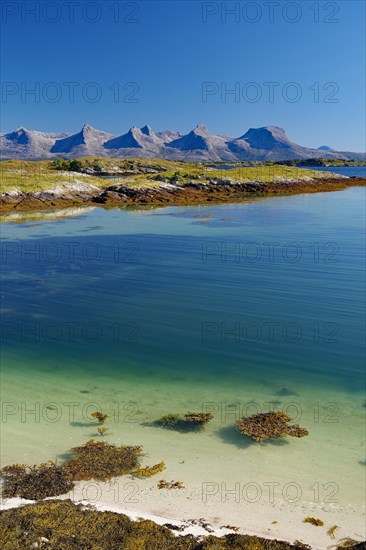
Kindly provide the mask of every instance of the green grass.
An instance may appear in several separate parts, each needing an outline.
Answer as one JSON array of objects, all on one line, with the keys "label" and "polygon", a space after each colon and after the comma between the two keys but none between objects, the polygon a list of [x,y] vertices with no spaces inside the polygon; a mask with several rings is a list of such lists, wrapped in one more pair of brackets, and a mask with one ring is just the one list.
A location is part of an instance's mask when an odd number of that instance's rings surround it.
[{"label": "green grass", "polygon": [[94,176],[73,172],[69,172],[57,171],[52,168],[50,161],[29,161],[11,160],[9,161],[4,161],[0,163],[0,183],[1,193],[3,193],[18,189],[24,192],[31,192],[42,191],[48,189],[53,189],[59,185],[66,184],[70,184],[83,182],[100,187],[104,187],[107,181]]},{"label": "green grass", "polygon": [[[60,185],[76,184],[81,182],[103,188],[107,187],[117,182],[133,187],[158,187],[164,183],[183,185],[192,182],[209,182],[210,179],[215,181],[224,179],[239,182],[249,182],[256,181],[267,182],[292,179],[301,179],[305,177],[322,178],[331,176],[327,173],[311,170],[305,170],[290,166],[265,164],[251,167],[240,167],[229,170],[214,168],[197,163],[190,163],[170,161],[161,159],[121,159],[89,157],[77,160],[72,166],[79,171],[73,171],[57,168],[55,161],[32,161],[12,160],[0,162],[0,181],[2,194],[17,189],[24,192],[35,192],[55,188]],[[117,174],[115,179],[98,177],[99,173]],[[64,166],[70,166],[67,160]]]}]

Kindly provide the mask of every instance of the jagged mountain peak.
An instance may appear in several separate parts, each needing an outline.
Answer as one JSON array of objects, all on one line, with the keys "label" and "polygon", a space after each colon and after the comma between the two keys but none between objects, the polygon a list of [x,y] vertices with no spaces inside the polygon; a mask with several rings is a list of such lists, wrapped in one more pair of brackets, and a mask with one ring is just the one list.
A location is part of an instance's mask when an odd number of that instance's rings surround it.
[{"label": "jagged mountain peak", "polygon": [[153,136],[154,134],[153,130],[152,130],[151,126],[147,125],[146,125],[141,128],[140,127],[140,131],[144,134],[149,136]]},{"label": "jagged mountain peak", "polygon": [[93,149],[97,149],[101,147],[102,143],[112,136],[105,132],[95,129],[90,124],[85,124],[80,131],[76,133],[63,138],[57,139],[51,149],[51,153],[70,153],[75,149],[84,147],[83,154],[93,153]]},{"label": "jagged mountain peak", "polygon": [[205,134],[205,135],[209,135],[210,133],[207,128],[203,122],[201,122],[191,131],[193,132],[200,135]]},{"label": "jagged mountain peak", "polygon": [[172,141],[166,144],[168,147],[172,147],[183,151],[187,151],[191,150],[194,151],[198,150],[207,151],[213,149],[215,145],[218,145],[220,141],[224,143],[224,139],[214,135],[215,134],[211,134],[203,123],[199,123],[196,127],[187,134]]},{"label": "jagged mountain peak", "polygon": [[18,126],[15,131],[15,132],[19,133],[24,132],[28,132],[28,131],[25,127],[21,126]]},{"label": "jagged mountain peak", "polygon": [[84,125],[79,133],[87,138],[91,138],[101,136],[109,136],[111,135],[101,130],[99,130],[95,128],[89,124],[84,124]]},{"label": "jagged mountain peak", "polygon": [[6,135],[4,137],[8,140],[16,142],[20,144],[24,144],[28,142],[30,138],[28,130],[27,131],[24,127],[18,126],[15,131],[5,134]]},{"label": "jagged mountain peak", "polygon": [[96,129],[87,123],[75,134],[48,133],[31,130],[19,125],[15,131],[0,135],[0,154],[2,158],[39,159],[63,157],[76,158],[83,156],[131,157],[131,156],[188,160],[236,161],[257,160],[283,160],[317,158],[320,156],[328,158],[343,158],[347,160],[365,160],[365,153],[338,152],[325,145],[315,149],[304,147],[290,141],[284,129],[278,126],[271,125],[258,128],[251,128],[239,138],[212,134],[201,121],[196,127],[184,135],[170,130],[155,133],[149,125],[130,128],[125,134],[117,136]]},{"label": "jagged mountain peak", "polygon": [[240,140],[244,140],[252,147],[258,149],[270,150],[279,147],[287,147],[291,145],[291,143],[284,129],[276,126],[265,126],[267,127],[254,128],[250,128],[245,134],[238,138]]},{"label": "jagged mountain peak", "polygon": [[104,149],[117,149],[121,150],[126,149],[141,149],[145,151],[148,156],[155,154],[160,150],[164,148],[164,142],[160,135],[155,134],[150,126],[146,125],[142,128],[132,127],[124,134],[109,140],[104,143]]},{"label": "jagged mountain peak", "polygon": [[100,131],[96,129],[89,124],[87,123],[85,124],[84,124],[81,130],[82,133],[87,134],[92,134]]},{"label": "jagged mountain peak", "polygon": [[7,140],[12,141],[21,145],[25,145],[51,139],[50,135],[37,131],[29,130],[24,127],[20,126],[14,131],[4,135]]}]

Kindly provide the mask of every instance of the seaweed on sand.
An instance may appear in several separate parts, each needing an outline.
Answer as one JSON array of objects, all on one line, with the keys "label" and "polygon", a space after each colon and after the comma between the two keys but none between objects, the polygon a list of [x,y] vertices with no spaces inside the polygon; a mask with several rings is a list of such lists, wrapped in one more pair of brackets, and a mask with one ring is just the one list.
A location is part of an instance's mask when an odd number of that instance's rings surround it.
[{"label": "seaweed on sand", "polygon": [[177,414],[169,414],[165,415],[159,419],[155,423],[156,425],[161,426],[167,428],[185,432],[194,431],[198,431],[202,429],[206,423],[208,423],[214,416],[210,413],[203,413],[187,412],[183,417]]},{"label": "seaweed on sand", "polygon": [[338,528],[339,529],[337,525],[333,525],[335,526],[330,527],[327,532],[328,535],[333,539],[335,539],[335,532]]},{"label": "seaweed on sand", "polygon": [[141,478],[154,475],[165,469],[165,463],[161,462],[151,467],[140,468],[140,457],[142,453],[142,446],[117,446],[101,441],[90,440],[86,443],[70,450],[74,455],[62,465],[58,466],[56,462],[50,462],[34,466],[15,464],[4,467],[1,471],[4,481],[3,497],[10,498],[17,496],[28,499],[35,500],[67,493],[74,487],[74,481],[94,479],[104,481],[108,480],[115,476],[132,473]]},{"label": "seaweed on sand", "polygon": [[[361,542],[353,539],[349,537],[345,537],[338,541],[337,546],[336,545],[337,550],[345,548],[351,548],[354,550],[364,550],[366,546],[366,541]],[[333,545],[332,548],[334,548]]]},{"label": "seaweed on sand", "polygon": [[[177,536],[170,530],[151,521],[133,521],[125,515],[113,512],[102,512],[73,503],[69,500],[49,500],[0,512],[0,535],[2,542],[2,550],[23,550],[27,548],[47,548],[47,550],[73,550],[90,549],[107,550],[123,548],[125,550],[265,550],[300,550],[304,546],[276,540],[271,540],[249,535],[230,534],[219,538],[211,535],[197,538],[191,535]],[[356,550],[361,550],[365,548],[364,542],[359,543],[348,539],[343,547],[352,547]]]},{"label": "seaweed on sand", "polygon": [[56,463],[52,461],[38,465],[30,466],[17,464],[6,466],[1,471],[5,481],[3,491],[3,496],[7,498],[12,498],[17,496],[23,498],[33,500],[64,494],[71,490],[74,486],[72,474]]},{"label": "seaweed on sand", "polygon": [[140,466],[139,459],[142,453],[142,446],[117,446],[101,441],[89,440],[88,442],[80,446],[71,449],[74,456],[64,464],[64,468],[71,473],[73,480],[83,480],[96,479],[104,481],[109,479],[114,476],[117,476],[132,472]]},{"label": "seaweed on sand", "polygon": [[158,484],[158,489],[184,489],[185,487],[182,481],[172,481],[160,480]]},{"label": "seaweed on sand", "polygon": [[251,437],[254,441],[262,442],[271,438],[274,439],[281,439],[287,436],[300,437],[306,436],[310,432],[296,424],[290,425],[287,423],[292,420],[286,413],[279,411],[270,411],[272,412],[258,414],[247,417],[244,417],[236,422],[239,431],[244,435]]},{"label": "seaweed on sand", "polygon": [[317,518],[312,517],[308,517],[304,519],[305,524],[306,523],[309,523],[315,526],[324,526],[324,522],[321,520]]},{"label": "seaweed on sand", "polygon": [[139,469],[131,473],[135,476],[141,478],[145,478],[150,477],[157,474],[158,473],[162,472],[166,467],[164,462],[163,461],[150,467],[148,466]]}]

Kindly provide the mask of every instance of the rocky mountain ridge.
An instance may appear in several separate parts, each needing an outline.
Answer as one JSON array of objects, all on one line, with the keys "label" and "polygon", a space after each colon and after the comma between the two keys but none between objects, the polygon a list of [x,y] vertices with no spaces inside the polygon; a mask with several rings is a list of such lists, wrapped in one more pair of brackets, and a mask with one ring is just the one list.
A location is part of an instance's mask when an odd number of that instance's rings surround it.
[{"label": "rocky mountain ridge", "polygon": [[213,134],[201,123],[185,135],[169,130],[155,133],[148,124],[141,128],[133,127],[123,134],[115,135],[96,129],[88,124],[84,125],[80,132],[73,134],[39,132],[20,127],[13,132],[0,135],[0,159],[20,159],[37,160],[62,157],[68,159],[90,156],[123,158],[131,157],[138,158],[163,158],[175,160],[204,161],[249,161],[306,159],[319,157],[361,161],[366,161],[366,153],[336,151],[326,146],[315,149],[304,147],[293,142],[289,139],[284,129],[276,126],[269,126],[258,128],[250,128],[247,132],[236,138]]}]

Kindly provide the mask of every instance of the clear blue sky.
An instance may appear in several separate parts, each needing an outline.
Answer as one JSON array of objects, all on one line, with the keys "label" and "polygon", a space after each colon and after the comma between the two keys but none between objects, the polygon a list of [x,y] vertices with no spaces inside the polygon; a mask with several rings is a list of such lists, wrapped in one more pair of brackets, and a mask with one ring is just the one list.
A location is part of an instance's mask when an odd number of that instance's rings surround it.
[{"label": "clear blue sky", "polygon": [[[148,122],[155,130],[171,129],[187,132],[202,120],[212,132],[238,137],[250,127],[276,125],[284,127],[292,140],[307,146],[329,145],[340,150],[365,151],[365,2],[353,1],[246,2],[156,1],[128,2],[113,0],[70,2],[70,6],[63,0],[2,2],[2,131],[9,132],[19,125],[43,131],[77,131],[85,122],[112,133],[122,134],[131,126],[141,126]],[[30,13],[37,4],[42,7],[39,15]],[[236,95],[225,95],[225,91],[236,88]],[[36,96],[25,93],[32,88],[36,89]],[[236,7],[235,15],[225,12]],[[211,93],[203,98],[202,89]],[[272,83],[273,98],[267,81]],[[289,102],[301,94],[299,101]],[[99,100],[91,102],[98,93]],[[116,97],[117,86],[121,93]]]}]

